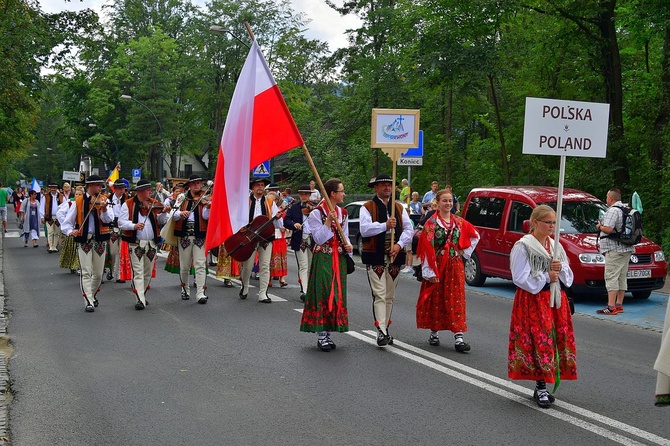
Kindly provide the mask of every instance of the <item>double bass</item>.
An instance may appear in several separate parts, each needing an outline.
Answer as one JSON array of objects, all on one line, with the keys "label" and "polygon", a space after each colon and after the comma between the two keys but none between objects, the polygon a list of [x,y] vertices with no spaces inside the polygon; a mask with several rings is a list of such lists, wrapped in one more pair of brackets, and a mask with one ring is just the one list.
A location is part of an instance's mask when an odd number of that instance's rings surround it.
[{"label": "double bass", "polygon": [[259,244],[266,247],[274,233],[275,229],[273,223],[276,220],[282,217],[283,212],[289,204],[283,201],[279,207],[279,212],[271,218],[264,215],[260,215],[254,218],[251,223],[244,227],[224,241],[224,247],[229,256],[240,262],[244,262],[250,258]]}]

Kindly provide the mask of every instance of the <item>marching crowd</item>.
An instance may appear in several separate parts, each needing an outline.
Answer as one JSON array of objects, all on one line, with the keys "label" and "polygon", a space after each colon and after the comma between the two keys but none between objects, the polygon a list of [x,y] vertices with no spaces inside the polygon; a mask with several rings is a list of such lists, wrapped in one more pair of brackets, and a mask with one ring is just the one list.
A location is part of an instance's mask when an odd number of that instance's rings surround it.
[{"label": "marching crowd", "polygon": [[[93,174],[72,191],[67,182],[60,191],[57,184],[49,184],[43,196],[31,189],[26,197],[17,191],[14,203],[25,246],[39,247],[40,227],[45,228],[48,253],[60,252],[59,266],[78,274],[86,312],[94,312],[99,303],[97,297],[103,280],[129,281],[134,294],[136,311],[146,309],[151,280],[155,275],[157,253],[167,251],[166,271],[179,274],[180,298],[188,301],[193,293],[189,278],[194,276],[195,302],[207,304],[207,266],[216,266],[216,276],[223,279],[224,287],[233,287],[233,278],[240,281],[239,299],[248,298],[252,273],[259,279],[257,301],[266,304],[273,303],[268,291],[276,278],[280,287],[286,287],[288,239],[297,264],[300,299],[305,303],[299,330],[317,334],[317,348],[326,353],[337,348],[331,333],[348,331],[347,275],[353,271],[353,246],[349,238],[347,210],[343,208],[345,187],[341,180],[333,177],[323,184],[324,198],[313,183],[297,188],[298,200],[292,199],[290,189],[282,192],[265,178],[250,178],[248,226],[240,231],[262,229],[261,236],[244,248],[248,233],[238,241],[235,234],[217,249],[206,252],[205,241],[210,213],[212,184],[195,175],[171,188],[170,194],[159,185],[153,193],[151,182],[142,179],[130,189],[126,180],[116,180],[109,195],[103,192],[105,180]],[[396,289],[401,271],[413,267],[412,253],[419,264],[412,269],[421,283],[416,306],[416,328],[429,330],[428,344],[440,346],[440,331],[452,331],[455,351],[466,354],[472,347],[464,340],[467,329],[464,260],[470,257],[480,239],[477,229],[459,215],[461,206],[449,186],[440,190],[436,181],[420,202],[418,193],[412,192],[406,179],[398,189],[390,176],[382,174],[367,182],[375,194],[360,207],[361,256],[372,296],[372,317],[380,348],[394,343],[390,330]],[[540,408],[549,408],[555,399],[546,384],[577,379],[576,346],[571,312],[565,288],[572,286],[573,274],[562,246],[551,238],[556,222],[555,210],[545,204],[535,208],[530,217],[530,232],[516,243],[509,257],[513,280],[517,287],[511,317],[508,350],[508,375],[511,379],[536,381],[533,397]],[[670,361],[662,350],[658,360],[659,380],[655,397],[657,406],[670,406],[670,377],[660,372]],[[619,301],[614,293],[609,311],[615,311]],[[416,229],[410,215],[421,215]],[[399,201],[391,200],[396,190],[400,195]]]}]

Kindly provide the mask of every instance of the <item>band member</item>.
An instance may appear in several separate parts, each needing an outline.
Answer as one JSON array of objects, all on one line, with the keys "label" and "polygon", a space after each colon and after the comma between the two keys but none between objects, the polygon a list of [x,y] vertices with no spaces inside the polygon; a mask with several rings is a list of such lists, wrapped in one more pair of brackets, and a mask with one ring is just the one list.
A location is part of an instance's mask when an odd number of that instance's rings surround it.
[{"label": "band member", "polygon": [[58,252],[57,248],[60,241],[61,235],[60,223],[56,217],[58,208],[65,200],[63,194],[58,191],[58,185],[54,183],[49,183],[47,192],[40,203],[41,208],[41,212],[43,216],[41,220],[42,224],[46,223],[47,235],[47,244],[49,253]]},{"label": "band member", "polygon": [[127,200],[122,204],[118,221],[118,227],[123,231],[122,236],[129,246],[129,251],[132,268],[132,287],[137,299],[135,310],[143,310],[148,303],[145,296],[149,288],[160,235],[159,225],[165,224],[168,219],[169,206],[165,206],[158,200],[151,198],[151,183],[146,180],[139,180],[134,189],[136,193],[135,197]]},{"label": "band member", "polygon": [[74,237],[77,247],[81,270],[80,281],[80,287],[86,303],[85,312],[94,312],[94,308],[98,306],[98,299],[96,298],[103,276],[107,245],[110,235],[109,223],[113,221],[114,215],[112,209],[108,205],[108,197],[101,192],[105,183],[103,179],[96,175],[91,175],[86,179],[87,190],[84,196],[75,198],[75,205],[70,207],[61,226],[62,230],[66,235]]},{"label": "band member", "polygon": [[[258,215],[266,215],[269,219],[277,214],[279,210],[276,204],[271,200],[266,199],[265,194],[265,186],[270,182],[264,178],[254,178],[250,180],[250,188],[253,194],[250,196],[249,219],[250,224]],[[270,263],[272,251],[272,242],[273,237],[266,242],[258,244],[256,248],[259,264],[259,287],[258,300],[262,303],[270,303],[272,302],[266,291],[270,280]],[[239,295],[241,299],[246,299],[248,294],[250,277],[256,256],[252,254],[250,258],[243,263],[241,275],[242,285]],[[282,219],[278,219],[273,222],[274,227],[278,229],[283,227]]]},{"label": "band member", "polygon": [[198,304],[206,304],[209,297],[205,296],[207,271],[205,241],[211,202],[208,197],[204,197],[205,192],[201,188],[202,179],[196,174],[192,174],[185,185],[187,189],[186,196],[178,211],[174,213],[173,218],[175,222],[174,231],[175,236],[179,238],[178,246],[179,254],[181,289],[181,299],[186,300],[190,299],[189,273],[192,264],[195,270],[196,297]]},{"label": "band member", "polygon": [[[363,243],[361,258],[366,267],[373,300],[373,315],[378,332],[377,343],[381,347],[393,342],[393,338],[389,335],[388,327],[391,323],[393,304],[400,269],[405,265],[405,253],[403,248],[410,245],[413,233],[412,223],[407,212],[400,203],[395,203],[395,217],[391,217],[390,197],[393,192],[393,181],[388,175],[383,174],[371,179],[367,186],[375,188],[375,197],[360,207],[360,231]],[[391,241],[391,232],[394,228],[394,237]]]},{"label": "band member", "polygon": [[312,260],[312,251],[311,249],[312,239],[309,227],[307,223],[310,212],[315,208],[310,201],[311,190],[309,186],[305,185],[298,188],[299,201],[294,203],[288,210],[283,222],[285,227],[293,231],[291,238],[291,248],[294,252],[298,268],[298,273],[300,288],[300,299],[304,302],[308,286],[309,270]]},{"label": "band member", "polygon": [[126,281],[120,279],[119,273],[120,267],[120,256],[121,236],[118,221],[121,214],[121,210],[122,206],[130,197],[126,191],[126,185],[123,179],[117,179],[113,185],[114,194],[111,197],[111,204],[114,215],[114,219],[110,226],[110,240],[108,245],[109,253],[109,263],[106,278],[110,282],[115,276],[118,283],[122,283]]}]

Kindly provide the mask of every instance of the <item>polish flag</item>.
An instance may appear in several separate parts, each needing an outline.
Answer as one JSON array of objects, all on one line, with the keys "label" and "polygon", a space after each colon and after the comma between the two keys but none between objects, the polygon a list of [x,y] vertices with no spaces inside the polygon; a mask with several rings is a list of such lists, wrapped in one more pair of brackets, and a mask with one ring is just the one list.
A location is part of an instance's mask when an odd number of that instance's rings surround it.
[{"label": "polish flag", "polygon": [[259,164],[293,148],[301,147],[304,143],[287,106],[256,41],[254,41],[251,47],[234,92],[223,132],[214,181],[211,209],[206,240],[206,250],[218,247],[230,236],[249,223],[249,172]]}]

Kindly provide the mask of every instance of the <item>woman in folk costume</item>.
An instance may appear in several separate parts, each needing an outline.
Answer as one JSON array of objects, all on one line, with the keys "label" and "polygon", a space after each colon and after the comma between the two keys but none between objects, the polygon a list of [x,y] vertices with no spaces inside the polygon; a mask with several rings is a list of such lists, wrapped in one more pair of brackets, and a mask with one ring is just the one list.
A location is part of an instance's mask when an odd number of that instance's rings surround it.
[{"label": "woman in folk costume", "polygon": [[463,353],[471,349],[470,345],[463,340],[463,333],[467,331],[466,316],[465,281],[463,257],[469,258],[479,240],[479,234],[470,223],[451,213],[453,202],[453,193],[441,189],[436,195],[437,209],[426,221],[420,235],[417,250],[417,257],[421,260],[423,278],[416,308],[417,328],[430,329],[429,345],[439,346],[438,330],[449,330],[454,333],[455,347],[456,351]]},{"label": "woman in folk costume", "polygon": [[666,310],[661,346],[653,368],[658,372],[657,377],[655,396],[655,406],[660,407],[666,407],[670,406],[670,304],[668,304]]},{"label": "woman in folk costume", "polygon": [[[344,200],[344,188],[341,180],[334,178],[324,183],[325,191],[335,209],[330,212],[324,199],[309,215],[308,224],[314,241],[313,256],[300,331],[318,333],[317,347],[326,352],[337,348],[330,336],[330,331],[348,332],[348,317],[346,297],[347,293],[347,269],[345,255],[349,255],[354,250],[348,238],[347,211],[337,206]],[[336,219],[343,229],[345,240],[340,240],[335,223]]]},{"label": "woman in folk costume", "polygon": [[[69,269],[71,273],[75,273],[80,268],[78,255],[77,252],[77,244],[72,236],[67,236],[61,232],[60,254],[59,263],[59,267]],[[73,204],[76,197],[83,196],[84,192],[83,186],[77,186],[75,189],[74,196],[61,204],[58,209],[57,216],[59,223],[63,222],[68,211]]]},{"label": "woman in folk costume", "polygon": [[[272,245],[272,251],[270,263],[270,281],[269,286],[272,286],[272,278],[277,277],[279,278],[280,285],[282,288],[287,286],[288,284],[285,279],[288,273],[287,251],[286,230],[283,226],[282,228],[275,228],[275,238]],[[276,203],[281,203],[281,197],[279,197],[278,192],[279,188],[274,184],[270,184],[268,187],[268,197],[271,197],[272,201]],[[273,189],[274,186],[277,190]]]},{"label": "woman in folk costume", "polygon": [[233,287],[232,279],[239,279],[241,272],[241,262],[238,261],[229,256],[223,243],[219,247],[216,270],[216,278],[224,278],[223,286],[228,288]]},{"label": "woman in folk costume", "polygon": [[40,230],[40,220],[43,216],[37,196],[37,191],[33,190],[29,190],[29,198],[23,201],[20,211],[20,219],[23,223],[23,231],[22,235],[24,239],[24,247],[28,247],[28,238],[32,238],[33,247],[37,249]]},{"label": "woman in folk costume", "polygon": [[508,377],[514,380],[535,380],[536,384],[533,396],[540,408],[548,408],[555,399],[547,390],[546,383],[555,383],[554,391],[562,380],[577,380],[576,347],[572,319],[568,299],[562,288],[571,286],[574,277],[563,248],[550,237],[556,224],[556,215],[553,209],[545,204],[534,209],[530,217],[531,232],[515,243],[510,255],[510,263],[513,283],[517,286],[511,316],[508,355]]}]

